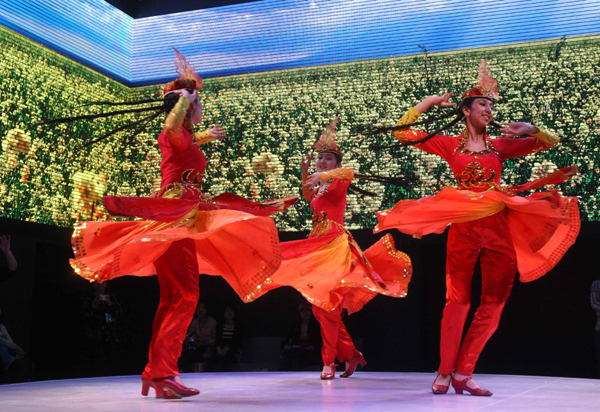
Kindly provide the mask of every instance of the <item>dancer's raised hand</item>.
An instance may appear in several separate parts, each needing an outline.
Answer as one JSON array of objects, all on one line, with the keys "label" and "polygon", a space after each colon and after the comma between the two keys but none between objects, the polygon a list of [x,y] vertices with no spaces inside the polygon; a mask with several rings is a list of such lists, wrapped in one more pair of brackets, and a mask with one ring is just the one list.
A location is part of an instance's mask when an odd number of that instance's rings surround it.
[{"label": "dancer's raised hand", "polygon": [[306,152],[306,159],[303,155],[301,162],[300,167],[301,165],[301,171],[303,174],[307,174],[311,163],[314,157],[314,153],[310,152]]}]

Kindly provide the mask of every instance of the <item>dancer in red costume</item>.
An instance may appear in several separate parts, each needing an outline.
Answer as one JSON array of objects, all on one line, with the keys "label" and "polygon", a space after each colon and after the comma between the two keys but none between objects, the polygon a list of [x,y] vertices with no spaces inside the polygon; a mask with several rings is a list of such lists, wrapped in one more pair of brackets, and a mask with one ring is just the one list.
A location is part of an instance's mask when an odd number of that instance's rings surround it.
[{"label": "dancer in red costume", "polygon": [[[199,295],[198,273],[223,276],[243,299],[279,267],[281,258],[277,230],[272,219],[266,217],[272,212],[282,210],[294,202],[293,197],[274,202],[255,203],[231,194],[226,194],[212,198],[202,194],[200,190],[206,159],[199,146],[212,140],[225,138],[222,128],[218,125],[206,132],[194,134],[192,125],[201,121],[202,106],[196,94],[204,82],[177,52],[180,78],[166,85],[163,90],[167,98],[179,95],[177,102],[169,114],[158,140],[162,156],[161,168],[162,176],[161,189],[148,198],[107,196],[103,199],[106,209],[115,215],[140,217],[147,220],[120,222],[81,222],[74,232],[72,241],[75,258],[70,262],[77,274],[91,281],[100,282],[124,275],[145,276],[157,274],[160,287],[160,302],[154,321],[149,353],[149,361],[142,376],[143,385],[142,394],[147,396],[150,386],[155,389],[157,397],[177,398],[199,394],[199,390],[185,387],[179,378],[177,364],[187,329],[192,319]],[[226,199],[231,204],[220,203]]]},{"label": "dancer in red costume", "polygon": [[[447,302],[443,315],[440,346],[441,362],[432,390],[436,394],[445,394],[451,382],[457,393],[461,394],[465,390],[474,395],[490,396],[493,392],[479,387],[471,378],[477,360],[485,344],[497,328],[502,311],[509,295],[518,269],[521,281],[531,281],[544,275],[555,265],[574,242],[579,230],[579,217],[576,198],[562,198],[554,191],[535,194],[529,197],[514,196],[519,192],[565,181],[577,172],[576,167],[558,170],[542,179],[524,185],[508,188],[500,187],[500,177],[503,160],[553,148],[560,141],[557,137],[528,123],[507,123],[500,129],[504,134],[503,138],[488,139],[487,126],[493,123],[493,100],[498,98],[496,82],[490,77],[488,65],[482,60],[478,85],[463,94],[462,100],[456,110],[457,117],[451,124],[464,119],[466,126],[465,132],[458,137],[438,135],[439,131],[429,134],[408,128],[431,106],[447,107],[456,105],[448,102],[452,93],[428,97],[408,112],[392,130],[399,141],[440,156],[448,162],[454,172],[458,187],[444,189],[436,195],[418,200],[401,201],[391,209],[377,213],[379,222],[375,232],[393,228],[418,237],[431,233],[443,233],[448,224],[452,224],[448,235],[446,268]],[[481,303],[462,345],[460,344],[471,299],[471,281],[478,256],[480,258],[483,281]],[[520,135],[529,135],[525,138],[510,139]]]},{"label": "dancer in red costume", "polygon": [[313,154],[308,155],[301,163],[304,197],[310,204],[313,215],[313,229],[308,239],[281,243],[282,263],[277,272],[255,291],[253,298],[257,298],[268,291],[281,286],[293,286],[313,305],[313,312],[320,324],[323,341],[322,354],[324,366],[320,379],[333,379],[335,375],[335,357],[346,364],[346,370],[340,377],[351,377],[358,363],[365,365],[364,357],[355,347],[341,320],[341,312],[345,307],[350,314],[358,311],[378,293],[396,297],[405,297],[412,272],[411,261],[407,255],[395,249],[392,237],[387,235],[363,253],[348,230],[343,226],[347,192],[355,173],[350,169],[341,167],[342,156],[334,139],[336,119],[326,129],[315,147],[318,153],[316,163],[317,172],[308,177],[308,170]]}]

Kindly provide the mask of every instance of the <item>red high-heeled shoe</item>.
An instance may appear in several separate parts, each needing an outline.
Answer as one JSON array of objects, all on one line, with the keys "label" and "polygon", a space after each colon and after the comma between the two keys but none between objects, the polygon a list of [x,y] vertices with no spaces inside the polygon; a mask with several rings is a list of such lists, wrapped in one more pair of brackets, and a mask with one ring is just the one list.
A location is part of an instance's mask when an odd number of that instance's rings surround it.
[{"label": "red high-heeled shoe", "polygon": [[348,361],[346,363],[346,370],[339,376],[343,378],[347,378],[349,377],[354,373],[357,366],[359,364],[364,367],[366,364],[363,354],[359,352],[359,354],[355,356]]},{"label": "red high-heeled shoe", "polygon": [[154,381],[150,379],[146,379],[142,378],[142,389],[141,394],[144,396],[148,396],[150,386],[154,389],[156,394],[156,398],[175,399],[181,399],[181,397],[170,390],[165,391],[160,387],[155,386]]},{"label": "red high-heeled shoe", "polygon": [[[325,380],[335,379],[336,366],[338,365],[332,363],[328,365],[324,365],[324,366],[323,370],[320,376],[320,379]],[[330,368],[331,372],[326,372],[325,370],[326,366]]]},{"label": "red high-heeled shoe", "polygon": [[448,393],[450,381],[448,385],[446,385],[436,384],[437,378],[438,376],[439,378],[440,374],[438,374],[432,385],[432,393],[435,394],[444,394]]},{"label": "red high-heeled shoe", "polygon": [[494,394],[490,390],[481,388],[474,389],[467,386],[467,382],[472,379],[472,377],[468,377],[463,380],[459,381],[453,375],[452,380],[452,385],[457,395],[458,394],[463,394],[464,390],[475,396],[491,396]]},{"label": "red high-heeled shoe", "polygon": [[198,395],[200,391],[196,389],[186,387],[178,383],[171,377],[170,378],[152,379],[142,379],[142,395],[147,397],[150,386],[156,391],[156,398],[175,399],[181,399],[179,398]]}]

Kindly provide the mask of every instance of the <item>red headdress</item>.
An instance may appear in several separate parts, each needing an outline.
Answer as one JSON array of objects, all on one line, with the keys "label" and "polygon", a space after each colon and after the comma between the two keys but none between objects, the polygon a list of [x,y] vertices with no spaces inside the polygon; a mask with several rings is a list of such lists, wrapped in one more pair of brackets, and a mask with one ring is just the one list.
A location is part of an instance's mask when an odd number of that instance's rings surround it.
[{"label": "red headdress", "polygon": [[175,59],[176,70],[179,75],[179,78],[164,85],[162,89],[164,95],[171,91],[184,88],[194,89],[199,91],[203,87],[204,81],[195,71],[195,70],[182,54],[179,53],[177,49],[173,48],[176,54],[176,61]]},{"label": "red headdress", "polygon": [[335,128],[338,121],[339,121],[339,117],[335,117],[330,124],[326,127],[317,143],[315,143],[314,148],[317,152],[322,153],[332,153],[341,154],[340,150],[335,141],[335,136],[337,132]]},{"label": "red headdress", "polygon": [[498,92],[498,83],[491,76],[490,69],[486,61],[482,59],[480,63],[479,72],[478,84],[472,88],[463,93],[462,100],[470,97],[474,98],[479,97],[498,100],[500,98]]}]

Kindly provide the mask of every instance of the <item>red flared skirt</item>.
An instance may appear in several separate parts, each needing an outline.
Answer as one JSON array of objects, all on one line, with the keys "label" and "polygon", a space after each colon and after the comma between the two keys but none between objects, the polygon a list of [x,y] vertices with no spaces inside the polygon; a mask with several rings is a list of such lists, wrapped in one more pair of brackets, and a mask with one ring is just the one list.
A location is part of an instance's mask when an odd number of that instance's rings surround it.
[{"label": "red flared skirt", "polygon": [[249,300],[255,299],[269,291],[282,286],[290,286],[295,288],[312,304],[327,311],[331,311],[340,305],[351,313],[357,312],[369,301],[378,294],[396,297],[405,297],[412,272],[411,260],[406,254],[395,249],[393,238],[389,235],[385,236],[363,253],[348,231],[335,226],[328,234],[301,240],[281,243],[282,259],[280,268],[252,293]]},{"label": "red flared skirt", "polygon": [[[404,233],[419,237],[432,233],[443,233],[449,224],[472,221],[493,215],[506,208],[508,212],[508,223],[517,258],[517,265],[521,282],[528,282],[539,278],[552,269],[575,241],[579,232],[580,222],[577,199],[560,197],[555,191],[537,193],[528,197],[513,196],[499,191],[477,192],[447,188],[435,195],[417,200],[400,201],[393,208],[377,213],[378,225],[374,232],[395,228]],[[532,188],[529,184],[525,189]]]},{"label": "red flared skirt", "polygon": [[254,211],[243,206],[206,204],[196,201],[190,208],[191,199],[147,198],[123,198],[111,197],[106,202],[119,213],[157,219],[119,222],[80,222],[73,234],[72,245],[75,257],[70,262],[76,273],[88,280],[100,282],[126,275],[139,276],[150,276],[156,273],[154,263],[175,241],[191,238],[194,242],[199,273],[222,276],[243,299],[277,270],[281,261],[278,233],[274,221],[259,211],[264,216],[257,216]]}]

